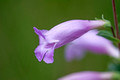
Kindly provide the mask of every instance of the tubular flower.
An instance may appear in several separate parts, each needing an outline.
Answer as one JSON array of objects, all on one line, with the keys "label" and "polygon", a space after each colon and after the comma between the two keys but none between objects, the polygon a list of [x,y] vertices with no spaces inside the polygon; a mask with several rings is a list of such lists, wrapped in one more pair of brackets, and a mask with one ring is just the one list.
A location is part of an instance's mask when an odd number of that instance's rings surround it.
[{"label": "tubular flower", "polygon": [[88,71],[84,71],[86,72],[81,72],[73,73],[58,79],[59,80],[112,80],[112,78],[114,74],[111,72],[96,72]]},{"label": "tubular flower", "polygon": [[75,58],[77,59],[81,59],[85,54],[86,51],[90,51],[94,53],[103,54],[107,54],[113,57],[118,58],[119,58],[119,51],[112,43],[112,42],[103,37],[97,35],[98,33],[98,31],[96,30],[91,30],[89,31],[82,36],[73,41],[66,46],[65,51],[65,56],[68,62],[69,61],[70,61]]},{"label": "tubular flower", "polygon": [[54,49],[58,48],[72,41],[81,36],[85,33],[92,29],[97,28],[104,25],[106,22],[102,20],[69,20],[71,21],[67,21],[57,25],[48,31],[49,30],[38,30],[35,26],[34,28],[35,32],[39,37],[39,44],[35,50],[34,53],[35,51],[35,55],[39,62],[40,61],[43,59],[43,61],[45,61],[47,63],[53,63],[54,59],[53,60],[54,53]]}]

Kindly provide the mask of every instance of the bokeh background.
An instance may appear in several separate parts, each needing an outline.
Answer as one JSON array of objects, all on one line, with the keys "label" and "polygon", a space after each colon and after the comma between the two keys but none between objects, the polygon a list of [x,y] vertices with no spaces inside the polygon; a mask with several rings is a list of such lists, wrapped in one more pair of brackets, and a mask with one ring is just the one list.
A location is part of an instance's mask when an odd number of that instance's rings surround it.
[{"label": "bokeh background", "polygon": [[[38,62],[34,54],[34,49],[37,47],[38,43],[38,36],[34,33],[33,26],[35,26],[40,29],[48,29],[48,30],[54,26],[62,22],[73,19],[88,19],[90,20],[96,18],[94,17],[101,18],[102,13],[103,15],[104,13],[105,18],[113,22],[113,17],[111,0],[0,0],[0,80],[55,80],[58,78],[70,73],[74,72],[85,71],[89,70],[90,71],[106,71],[108,66],[107,66],[110,61],[110,57],[106,55],[88,54],[81,60],[80,61],[66,62],[64,56],[64,46],[60,48],[55,50],[54,63],[52,64],[47,64],[44,62]],[[120,5],[120,1],[116,0],[118,13],[120,8],[119,5]]]}]

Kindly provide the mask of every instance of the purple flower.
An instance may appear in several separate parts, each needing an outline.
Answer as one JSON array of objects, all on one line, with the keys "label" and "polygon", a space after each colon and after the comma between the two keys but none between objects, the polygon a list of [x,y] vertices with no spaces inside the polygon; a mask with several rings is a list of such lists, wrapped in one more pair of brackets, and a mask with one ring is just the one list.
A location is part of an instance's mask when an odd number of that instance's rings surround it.
[{"label": "purple flower", "polygon": [[113,74],[112,72],[96,72],[88,71],[84,71],[86,72],[81,72],[73,73],[58,79],[59,80],[112,80]]},{"label": "purple flower", "polygon": [[49,30],[38,30],[38,29],[34,27],[35,32],[39,37],[39,44],[37,48],[36,48],[34,52],[35,52],[36,58],[37,56],[38,61],[41,61],[43,58],[43,62],[44,61],[47,63],[53,63],[54,59],[53,60],[54,53],[54,49],[58,48],[72,41],[81,36],[88,31],[92,29],[97,28],[104,25],[106,22],[102,20],[69,20],[71,21],[67,21],[57,25],[48,31]]},{"label": "purple flower", "polygon": [[103,37],[97,35],[98,31],[96,30],[91,30],[89,31],[82,36],[73,41],[69,44],[66,46],[65,51],[65,56],[68,62],[69,61],[70,61],[75,58],[76,59],[80,59],[84,56],[86,51],[90,51],[94,53],[103,54],[107,54],[113,57],[118,58],[119,58],[119,52],[117,48],[112,44],[112,42]]}]

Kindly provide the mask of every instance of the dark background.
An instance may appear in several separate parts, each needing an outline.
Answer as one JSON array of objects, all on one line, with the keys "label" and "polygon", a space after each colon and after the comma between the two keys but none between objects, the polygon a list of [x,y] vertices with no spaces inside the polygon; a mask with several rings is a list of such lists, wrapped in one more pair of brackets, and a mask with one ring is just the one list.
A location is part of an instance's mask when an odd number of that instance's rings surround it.
[{"label": "dark background", "polygon": [[[62,22],[73,19],[88,19],[90,20],[96,18],[94,17],[101,18],[102,13],[106,17],[104,18],[109,20],[113,22],[112,4],[111,1],[113,0],[0,0],[0,80],[55,80],[58,78],[70,73],[89,70],[90,71],[106,71],[108,63],[111,61],[109,57],[110,56],[105,55],[89,54],[86,55],[85,58],[80,61],[66,62],[64,58],[64,47],[55,50],[55,54],[54,58],[55,60],[53,64],[47,64],[44,62],[38,62],[34,54],[34,49],[37,47],[38,43],[38,36],[34,33],[33,26],[35,26],[40,29],[48,29],[48,30],[54,26]],[[119,4],[120,6],[120,1],[116,0],[118,14],[120,10]]]}]

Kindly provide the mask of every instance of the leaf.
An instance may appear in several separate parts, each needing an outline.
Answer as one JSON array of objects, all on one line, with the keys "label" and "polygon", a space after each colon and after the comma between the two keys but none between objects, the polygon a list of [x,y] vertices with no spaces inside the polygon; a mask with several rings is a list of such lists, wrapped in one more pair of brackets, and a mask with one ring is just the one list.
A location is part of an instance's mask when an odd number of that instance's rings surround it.
[{"label": "leaf", "polygon": [[120,64],[116,63],[110,63],[108,67],[109,71],[119,71],[120,73]]},{"label": "leaf", "polygon": [[119,39],[113,37],[113,34],[108,31],[103,30],[99,31],[99,33],[97,35],[101,36],[112,41],[116,43],[119,43],[120,41]]}]

